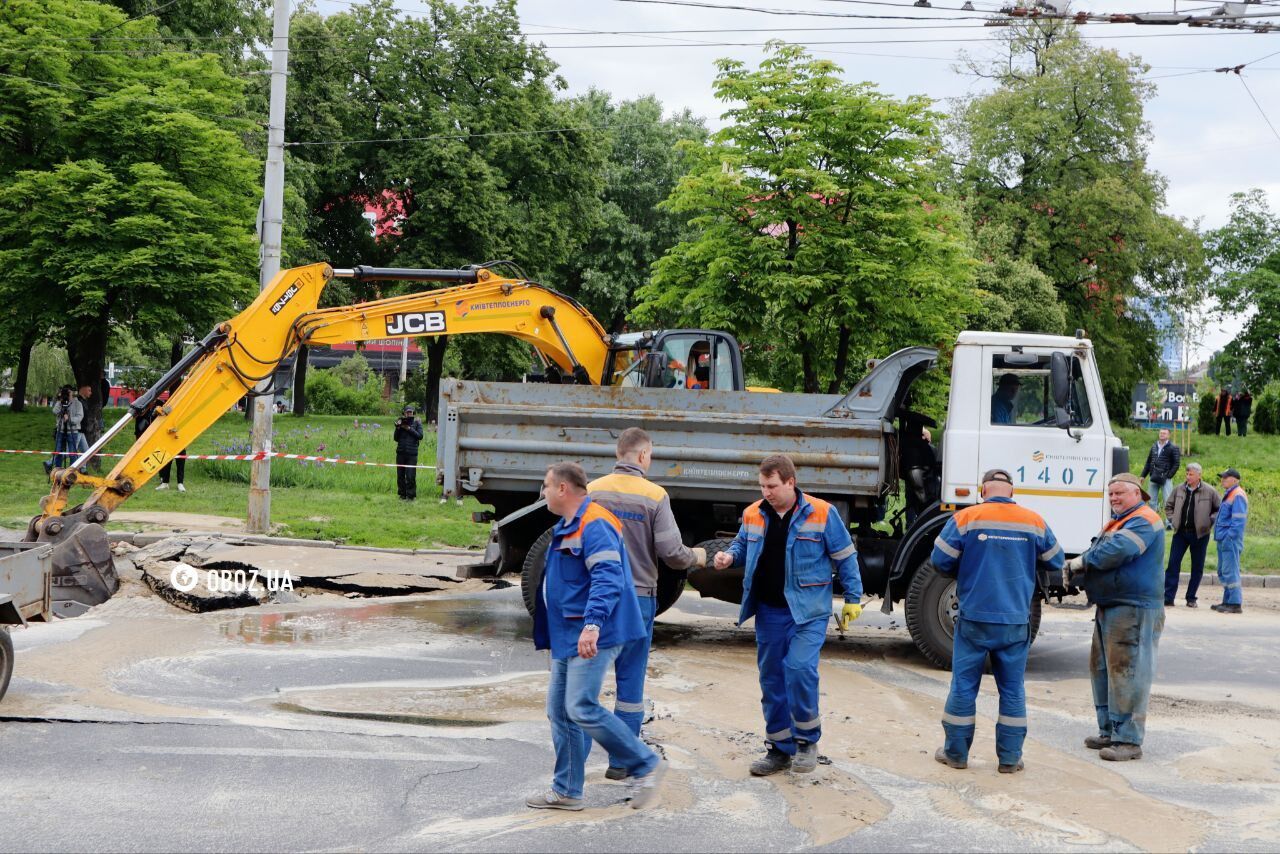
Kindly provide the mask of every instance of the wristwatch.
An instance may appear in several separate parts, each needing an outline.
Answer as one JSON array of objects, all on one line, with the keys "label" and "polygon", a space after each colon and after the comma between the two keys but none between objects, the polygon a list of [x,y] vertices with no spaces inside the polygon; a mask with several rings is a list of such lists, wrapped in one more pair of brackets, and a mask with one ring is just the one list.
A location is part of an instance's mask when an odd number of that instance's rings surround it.
[{"label": "wristwatch", "polygon": [[599,632],[601,627],[596,624],[585,624],[582,631],[594,631]]}]

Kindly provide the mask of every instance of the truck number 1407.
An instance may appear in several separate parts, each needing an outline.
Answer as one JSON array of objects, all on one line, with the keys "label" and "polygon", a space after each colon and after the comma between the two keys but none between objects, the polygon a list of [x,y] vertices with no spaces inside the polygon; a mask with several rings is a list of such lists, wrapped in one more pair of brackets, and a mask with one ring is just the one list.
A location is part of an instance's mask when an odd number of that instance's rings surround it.
[{"label": "truck number 1407", "polygon": [[[1033,480],[1046,484],[1054,483],[1055,479],[1065,485],[1074,485],[1077,480],[1077,472],[1074,468],[1066,467],[1061,470],[1060,479],[1055,478],[1050,466],[1042,466],[1038,472],[1034,471],[1030,474]],[[1098,468],[1087,468],[1079,475],[1083,485],[1092,486],[1099,472]],[[1019,479],[1019,483],[1025,483],[1028,479],[1028,472],[1026,466],[1020,466],[1016,469]],[[1087,481],[1084,479],[1087,474]]]}]

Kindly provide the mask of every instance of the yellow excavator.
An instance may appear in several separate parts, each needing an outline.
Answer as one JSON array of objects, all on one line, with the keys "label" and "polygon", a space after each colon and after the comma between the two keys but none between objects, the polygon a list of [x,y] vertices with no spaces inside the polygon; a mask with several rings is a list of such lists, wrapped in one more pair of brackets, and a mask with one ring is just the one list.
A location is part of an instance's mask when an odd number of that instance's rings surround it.
[{"label": "yellow excavator", "polygon": [[[216,328],[129,407],[129,411],[68,467],[51,473],[51,492],[41,500],[41,512],[29,523],[26,540],[53,543],[54,613],[72,617],[110,597],[119,587],[104,527],[112,512],[247,394],[273,394],[267,385],[279,364],[303,345],[321,345],[377,339],[482,333],[506,334],[532,345],[543,366],[541,381],[628,387],[745,390],[739,345],[727,332],[681,329],[611,335],[574,299],[528,279],[512,262],[501,261],[459,269],[337,268],[321,263],[281,271],[246,309]],[[318,309],[321,291],[333,277],[367,281],[409,281],[451,283],[446,287],[349,306]],[[105,478],[83,474],[84,465],[137,417],[153,415],[151,423]],[[69,507],[72,487],[87,487],[93,491],[83,502]]]}]

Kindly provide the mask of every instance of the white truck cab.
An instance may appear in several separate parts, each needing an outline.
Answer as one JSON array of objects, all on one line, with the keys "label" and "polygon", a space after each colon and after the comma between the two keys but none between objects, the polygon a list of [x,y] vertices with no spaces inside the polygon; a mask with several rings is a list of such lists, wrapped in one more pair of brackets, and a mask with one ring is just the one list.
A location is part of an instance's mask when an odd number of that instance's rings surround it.
[{"label": "white truck cab", "polygon": [[1104,491],[1112,473],[1128,471],[1127,449],[1111,431],[1093,347],[1087,338],[1019,333],[962,332],[953,353],[951,390],[943,446],[942,502],[959,506],[978,502],[980,474],[994,467],[1009,471],[1015,484],[1015,501],[1043,515],[1067,554],[1081,553],[1110,517]]}]

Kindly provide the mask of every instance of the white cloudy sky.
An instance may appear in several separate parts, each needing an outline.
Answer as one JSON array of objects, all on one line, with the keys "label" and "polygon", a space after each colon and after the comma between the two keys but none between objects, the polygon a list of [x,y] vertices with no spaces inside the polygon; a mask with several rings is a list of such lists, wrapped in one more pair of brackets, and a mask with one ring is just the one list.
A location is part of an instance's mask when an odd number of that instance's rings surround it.
[{"label": "white cloudy sky", "polygon": [[[921,20],[812,17],[607,0],[518,0],[524,32],[545,44],[574,94],[595,86],[623,100],[653,93],[670,112],[687,107],[716,126],[723,106],[712,97],[713,60],[726,55],[753,64],[763,56],[760,44],[772,37],[805,44],[813,54],[837,60],[850,80],[872,82],[896,97],[922,93],[939,101],[981,90],[982,84],[957,70],[957,55],[962,49],[977,57],[994,55],[991,40],[997,29],[983,27],[981,20],[957,20],[963,0],[932,0],[932,9],[914,8],[909,0],[698,0],[715,5],[862,15],[918,16]],[[1280,208],[1280,29],[1266,34],[1173,27],[1088,24],[1081,31],[1094,44],[1143,58],[1158,89],[1146,112],[1153,131],[1150,165],[1168,178],[1168,212],[1214,228],[1226,220],[1230,193],[1254,187],[1265,188]],[[1173,0],[1082,0],[1072,10],[1103,13],[1175,10]],[[1204,348],[1214,350],[1228,341],[1236,322],[1227,321],[1207,330]],[[1247,11],[1277,13],[1273,20],[1280,28],[1280,0],[1264,0]],[[1203,14],[1220,4],[1181,0],[1179,9]],[[1240,79],[1211,69],[1251,62]],[[344,9],[350,0],[317,0],[321,11]],[[973,0],[979,12],[997,9],[999,0]],[[410,12],[421,6],[412,0],[398,0],[397,5]],[[647,32],[664,30],[707,30],[693,33]]]}]

